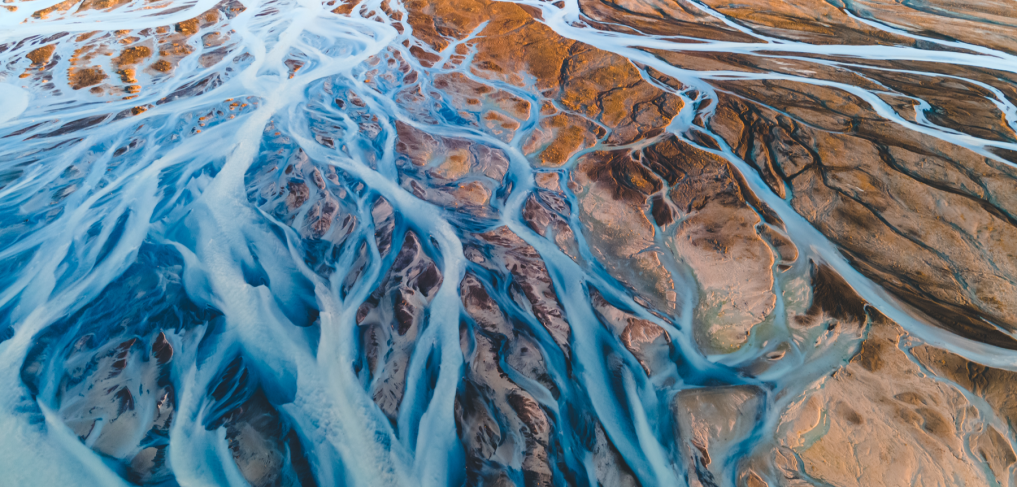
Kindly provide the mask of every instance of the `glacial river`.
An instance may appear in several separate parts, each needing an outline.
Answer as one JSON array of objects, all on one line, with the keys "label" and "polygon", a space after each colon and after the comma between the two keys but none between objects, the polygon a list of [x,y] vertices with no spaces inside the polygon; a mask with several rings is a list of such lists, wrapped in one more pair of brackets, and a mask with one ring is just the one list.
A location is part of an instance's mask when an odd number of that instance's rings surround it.
[{"label": "glacial river", "polygon": [[[505,399],[527,427],[503,419],[495,452],[512,483],[537,486],[527,462],[543,459],[551,485],[596,485],[606,443],[616,464],[641,485],[739,485],[740,459],[769,446],[789,405],[858,352],[861,338],[795,337],[778,278],[765,341],[754,334],[735,350],[705,352],[697,343],[697,305],[704,291],[682,259],[660,258],[673,283],[673,310],[652,309],[591,250],[572,179],[581,156],[606,148],[638,151],[671,136],[731,164],[745,186],[778,218],[800,255],[788,275],[807,276],[810,260],[832,268],[869,306],[904,328],[913,344],[925,343],[988,366],[1017,371],[1015,352],[938,326],[867,275],[792,204],[793,190],[782,196],[706,121],[716,113],[721,81],[788,81],[850,94],[900,130],[963,149],[1012,169],[1017,143],[937,124],[924,115],[930,104],[914,96],[915,117],[902,115],[874,84],[812,75],[810,70],[700,70],[667,62],[660,52],[732,55],[847,72],[863,64],[903,74],[892,62],[952,66],[954,78],[980,87],[1012,133],[1017,127],[1014,99],[965,69],[1017,74],[1017,57],[1005,51],[918,32],[845,11],[862,26],[918,44],[821,44],[778,37],[696,1],[686,4],[742,36],[743,41],[652,34],[588,19],[577,2],[525,2],[555,34],[628,59],[652,86],[680,100],[681,109],[659,134],[613,148],[602,138],[552,169],[535,164],[525,144],[538,129],[546,96],[531,81],[512,83],[478,75],[470,63],[449,60],[484,34],[485,22],[424,63],[405,7],[398,1],[365,0],[347,14],[334,13],[337,4],[303,0],[64,2],[16,1],[0,12],[0,388],[0,485],[465,485],[472,460],[461,438],[482,427],[465,419],[479,349],[470,332],[483,321],[464,307],[464,283],[475,278],[507,327],[536,351],[543,374],[527,374],[509,356],[512,339],[490,345],[498,369],[478,391],[502,379],[522,391]],[[398,127],[502,154],[499,177],[476,176],[491,188],[481,208],[422,197],[407,180],[407,164]],[[733,386],[760,391],[747,428],[714,459],[711,473],[684,460],[671,400],[683,389]],[[436,78],[452,72],[528,103],[516,130],[499,135],[458,115],[452,95],[435,87]],[[624,315],[664,329],[670,349],[648,372],[608,325],[599,299]],[[526,221],[526,206],[547,173],[555,173],[575,247],[570,251]],[[529,455],[535,427],[520,410],[538,407],[546,419],[544,453]],[[776,342],[789,344],[776,364],[759,373],[746,373],[746,365],[774,355]],[[369,323],[408,327],[369,347]],[[541,261],[550,283],[545,290],[533,276],[534,261]],[[993,424],[1005,424],[985,402],[972,401]],[[126,45],[147,47],[138,63],[121,53]],[[672,87],[647,74],[651,69],[681,83]],[[405,102],[410,88],[424,94],[425,101]],[[779,474],[759,472],[760,477],[778,486]],[[500,270],[486,264],[516,258]]]}]

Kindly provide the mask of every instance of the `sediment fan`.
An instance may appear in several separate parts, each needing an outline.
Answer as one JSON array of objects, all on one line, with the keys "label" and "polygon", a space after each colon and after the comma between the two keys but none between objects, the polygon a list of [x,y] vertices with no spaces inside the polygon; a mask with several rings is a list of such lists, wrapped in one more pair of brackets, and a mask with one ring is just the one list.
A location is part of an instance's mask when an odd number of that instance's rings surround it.
[{"label": "sediment fan", "polygon": [[13,0],[0,14],[0,485],[231,485],[244,486],[423,485],[783,486],[1014,485],[1017,364],[1017,69],[1014,4],[995,2],[656,1],[224,1]]}]

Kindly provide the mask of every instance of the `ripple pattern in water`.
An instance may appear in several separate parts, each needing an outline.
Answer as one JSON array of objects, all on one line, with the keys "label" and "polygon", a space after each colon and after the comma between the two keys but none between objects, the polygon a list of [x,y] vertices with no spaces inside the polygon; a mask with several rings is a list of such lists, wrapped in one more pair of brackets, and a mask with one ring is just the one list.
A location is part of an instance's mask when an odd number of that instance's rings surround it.
[{"label": "ripple pattern in water", "polygon": [[1015,485],[1017,478],[1017,126],[1017,5],[1007,1],[635,0],[4,0],[0,21],[0,485],[304,486],[894,486]]}]

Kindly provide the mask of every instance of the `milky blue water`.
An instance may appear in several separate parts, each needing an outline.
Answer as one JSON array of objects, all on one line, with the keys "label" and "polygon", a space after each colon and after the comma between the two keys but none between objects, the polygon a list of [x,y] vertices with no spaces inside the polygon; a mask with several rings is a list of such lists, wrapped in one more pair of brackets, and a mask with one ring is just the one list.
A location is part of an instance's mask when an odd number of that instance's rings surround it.
[{"label": "milky blue water", "polygon": [[[705,356],[694,343],[690,311],[666,317],[643,308],[595,259],[581,237],[578,261],[530,228],[521,216],[536,173],[521,151],[541,107],[539,95],[519,86],[495,85],[531,102],[531,119],[508,141],[468,125],[441,102],[410,106],[398,96],[408,83],[429,87],[433,75],[449,69],[422,67],[406,45],[413,30],[363,18],[359,8],[350,17],[329,13],[333,6],[309,0],[277,0],[222,4],[212,1],[130,2],[111,10],[74,10],[35,20],[30,14],[59,2],[36,0],[0,17],[0,327],[0,485],[249,485],[383,485],[464,485],[467,458],[456,423],[457,400],[469,371],[461,330],[475,325],[463,308],[459,285],[468,271],[479,276],[521,335],[539,349],[549,380],[540,383],[502,363],[507,375],[550,417],[548,458],[554,485],[595,485],[593,420],[598,421],[624,463],[642,485],[685,485],[691,475],[676,446],[670,399],[683,388],[743,384],[765,391],[753,431],[735,448],[717,485],[733,484],[737,457],[769,439],[787,396],[841,364],[856,350],[857,342],[802,347],[762,377],[749,376],[738,368],[768,351],[749,348],[728,356]],[[713,79],[784,79],[851,92],[898,126],[1004,161],[989,148],[1017,149],[1014,143],[984,140],[919,118],[906,121],[870,89],[790,74],[692,71],[669,66],[643,49],[735,53],[793,59],[816,54],[841,57],[839,62],[809,58],[810,63],[847,64],[854,60],[918,60],[1017,73],[1013,55],[955,41],[921,38],[944,50],[891,46],[814,45],[770,38],[744,27],[759,43],[720,42],[684,43],[662,37],[599,31],[584,21],[574,0],[560,7],[531,1],[554,31],[675,77],[691,89],[675,93],[687,102],[668,130],[689,141],[692,131],[717,142],[712,152],[732,161],[755,193],[779,215],[803,256],[834,267],[864,299],[922,340],[986,364],[1017,368],[1016,355],[931,327],[850,266],[831,243],[777,195],[722,140],[691,121],[712,111]],[[396,122],[502,150],[509,164],[485,212],[427,202],[408,188],[396,148]],[[200,32],[229,37],[221,46],[191,36],[191,50],[168,75],[138,68],[138,95],[69,88],[67,63],[79,48],[99,38],[117,52],[117,38],[146,35],[213,9],[220,15]],[[540,254],[568,328],[566,349],[510,291],[511,276],[467,259],[464,245],[504,225]],[[413,279],[415,289],[414,333],[386,350],[390,356],[406,355],[396,386],[364,371],[369,357],[358,311],[369,301],[384,309],[387,289]],[[605,326],[591,302],[591,288],[619,309],[663,327],[673,340],[667,366],[648,374]],[[501,450],[513,481],[521,485],[524,438],[517,437]],[[31,67],[25,53],[46,44],[55,44],[54,68]],[[984,84],[1012,128],[1017,126],[1017,108],[1000,92]],[[698,290],[677,275],[679,303],[695,303]],[[387,411],[376,398],[388,386],[399,390]],[[920,38],[881,23],[863,20],[875,28]],[[366,0],[366,8],[383,14],[380,1]],[[420,273],[390,277],[408,265]],[[392,312],[381,310],[376,319],[392,321]]]}]

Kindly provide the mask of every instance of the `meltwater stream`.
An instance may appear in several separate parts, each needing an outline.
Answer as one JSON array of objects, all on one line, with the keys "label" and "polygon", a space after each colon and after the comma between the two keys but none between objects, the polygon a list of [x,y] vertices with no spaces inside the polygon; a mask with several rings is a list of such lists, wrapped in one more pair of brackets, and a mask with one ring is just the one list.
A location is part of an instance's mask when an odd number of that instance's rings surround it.
[{"label": "meltwater stream", "polygon": [[[0,14],[0,449],[1,485],[606,485],[857,485],[864,473],[840,477],[816,463],[814,446],[833,441],[838,404],[820,408],[813,427],[786,441],[813,400],[866,351],[880,325],[901,327],[892,349],[930,390],[948,390],[971,408],[948,422],[962,446],[920,446],[974,468],[949,472],[925,453],[911,455],[916,485],[1011,485],[1015,461],[994,464],[978,432],[1003,430],[994,446],[1014,453],[1009,419],[990,394],[940,370],[918,353],[927,347],[1003,374],[1017,368],[1005,296],[963,329],[944,324],[946,308],[927,308],[909,293],[916,274],[885,277],[800,198],[812,201],[784,169],[775,170],[722,125],[730,98],[744,99],[743,117],[774,117],[770,134],[820,130],[800,110],[778,106],[738,82],[802,87],[787,99],[811,99],[831,113],[882,121],[900,147],[935,146],[936,154],[968,153],[1008,177],[1002,188],[980,180],[980,205],[995,218],[1013,223],[1005,188],[1014,188],[1017,59],[1003,46],[880,19],[876,5],[823,4],[873,41],[815,39],[752,20],[724,2],[680,2],[690,20],[636,23],[635,13],[672,6],[614,2],[616,19],[591,2],[442,2],[270,0],[29,0],[3,4]],[[893,83],[894,76],[928,77],[964,85],[980,101],[959,111],[996,110],[1001,124],[956,123],[957,111]],[[998,237],[976,232],[967,241],[1004,278],[1009,267],[991,253]],[[977,287],[957,254],[929,243],[964,290]],[[709,254],[690,248],[695,224],[708,228]],[[827,158],[818,148],[794,149],[787,135],[782,155]],[[548,70],[537,64],[560,50],[567,61]],[[877,145],[883,160],[893,164],[895,141]],[[731,211],[703,224],[715,201]],[[952,186],[933,177],[916,178],[938,191]],[[579,57],[608,67],[582,74]],[[935,428],[922,408],[924,437]],[[849,446],[826,455],[862,455]],[[759,277],[762,291],[742,295]],[[935,287],[939,298],[961,292]]]}]

